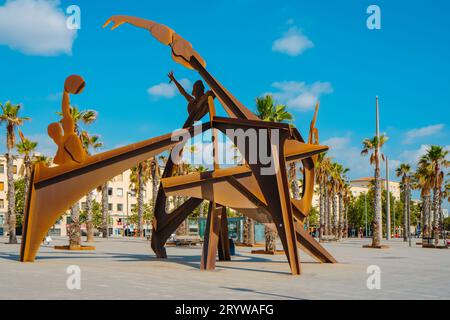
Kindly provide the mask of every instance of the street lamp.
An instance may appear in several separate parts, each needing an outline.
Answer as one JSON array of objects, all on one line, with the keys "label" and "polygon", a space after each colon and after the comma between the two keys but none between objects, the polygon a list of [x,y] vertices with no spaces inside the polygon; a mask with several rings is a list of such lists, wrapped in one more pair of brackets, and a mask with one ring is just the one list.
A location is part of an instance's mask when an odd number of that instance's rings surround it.
[{"label": "street lamp", "polygon": [[368,232],[367,215],[367,192],[364,193],[364,197],[365,213],[365,235],[366,237],[368,236]]},{"label": "street lamp", "polygon": [[[127,207],[126,212],[128,218],[129,216],[129,195],[132,194],[128,191],[127,190],[126,197],[126,203]],[[125,236],[125,216],[124,216],[122,225],[123,227],[123,236]]]}]

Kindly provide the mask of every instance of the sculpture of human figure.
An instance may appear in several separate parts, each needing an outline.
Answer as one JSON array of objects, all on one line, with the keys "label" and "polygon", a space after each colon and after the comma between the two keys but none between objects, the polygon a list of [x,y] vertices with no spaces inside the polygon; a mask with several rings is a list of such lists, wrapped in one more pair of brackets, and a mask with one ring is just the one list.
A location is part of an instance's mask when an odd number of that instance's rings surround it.
[{"label": "sculpture of human figure", "polygon": [[188,114],[197,113],[194,119],[194,121],[200,120],[208,111],[208,108],[204,108],[202,113],[198,111],[203,107],[203,105],[208,102],[208,96],[214,96],[213,92],[209,90],[205,94],[205,86],[201,80],[196,81],[193,86],[192,93],[190,96],[187,92],[179,82],[175,79],[173,72],[169,72],[168,76],[170,80],[174,82],[179,91],[188,102]]},{"label": "sculpture of human figure", "polygon": [[78,163],[83,163],[87,156],[86,152],[82,145],[81,141],[75,130],[75,123],[71,115],[69,94],[79,94],[84,90],[85,82],[81,76],[73,75],[67,78],[65,82],[62,100],[62,120],[59,122],[50,124],[48,127],[48,134],[57,145],[58,149],[53,161],[55,164],[60,165],[73,162]]}]

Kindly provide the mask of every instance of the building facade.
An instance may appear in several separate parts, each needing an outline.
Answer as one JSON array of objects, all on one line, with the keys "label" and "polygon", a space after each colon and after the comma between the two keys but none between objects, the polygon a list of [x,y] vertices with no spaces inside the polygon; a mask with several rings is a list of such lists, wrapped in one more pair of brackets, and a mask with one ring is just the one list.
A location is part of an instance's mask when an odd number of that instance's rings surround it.
[{"label": "building facade", "polygon": [[[131,170],[128,170],[108,181],[108,208],[110,217],[109,226],[109,232],[111,236],[121,235],[125,227],[133,229],[135,227],[129,223],[128,218],[137,204],[137,195],[131,183]],[[3,226],[4,233],[6,233],[8,199],[7,199],[8,185],[6,166],[6,157],[0,154],[0,228]],[[67,224],[70,223],[70,214],[68,210],[55,224],[50,230],[50,234],[56,236],[67,236]],[[15,180],[22,178],[20,169],[23,165],[23,157],[15,157],[13,170]],[[150,179],[145,186],[144,195],[144,203],[149,203],[152,199],[152,182]],[[101,191],[97,190],[93,190],[94,200],[101,204]],[[86,197],[83,197],[79,202],[80,209],[83,210],[86,208]],[[144,225],[144,229],[151,229],[149,225]],[[86,228],[82,225],[82,230]]]}]

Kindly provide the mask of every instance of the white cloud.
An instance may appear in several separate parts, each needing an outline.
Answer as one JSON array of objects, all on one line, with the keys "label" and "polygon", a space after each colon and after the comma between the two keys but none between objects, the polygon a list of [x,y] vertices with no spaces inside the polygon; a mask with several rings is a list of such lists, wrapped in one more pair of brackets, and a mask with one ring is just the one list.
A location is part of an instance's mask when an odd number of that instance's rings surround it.
[{"label": "white cloud", "polygon": [[350,169],[349,176],[355,178],[365,177],[369,175],[373,174],[373,169],[370,164],[368,159],[364,159],[361,155],[360,148],[353,146],[351,137],[348,135],[341,137],[333,137],[320,142],[321,145],[329,146],[330,150],[328,151],[327,155],[333,158],[333,161],[336,161],[340,163],[345,167]]},{"label": "white cloud", "polygon": [[14,50],[31,55],[52,56],[60,54],[71,54],[72,50],[72,46],[77,34],[76,30],[71,30],[66,27],[66,17],[63,11],[59,8],[60,2],[56,0],[44,1],[46,0],[9,0],[2,6],[0,6],[0,45],[5,45]]},{"label": "white cloud", "polygon": [[[306,50],[310,48],[314,47],[313,42],[304,35],[300,29],[295,26],[292,26],[284,33],[282,37],[274,41],[272,45],[272,50],[278,52],[284,53],[293,56],[297,56],[301,54]],[[288,20],[289,24],[293,24],[292,20]]]},{"label": "white cloud", "polygon": [[[427,152],[431,145],[423,144],[417,149],[407,150],[405,150],[400,154],[399,159],[403,162],[408,163],[413,166],[415,166],[422,156]],[[443,146],[445,150],[450,150],[450,145]],[[450,153],[447,158],[450,160]]]},{"label": "white cloud", "polygon": [[[172,82],[171,84],[165,83],[161,83],[151,87],[147,90],[148,94],[154,97],[168,98],[172,98],[176,96],[178,94],[178,90],[174,84]],[[179,81],[182,86],[189,92],[188,88],[190,88],[191,84],[190,80],[184,78]]]},{"label": "white cloud", "polygon": [[432,125],[420,128],[413,129],[407,132],[405,138],[403,142],[407,144],[415,142],[414,141],[414,139],[424,137],[430,136],[438,133],[444,128],[444,124],[435,124],[437,125]]},{"label": "white cloud", "polygon": [[321,95],[332,93],[333,89],[329,82],[315,82],[309,85],[304,82],[290,81],[284,81],[280,82],[276,82],[271,85],[279,91],[275,92],[268,92],[273,95],[275,99],[285,104],[290,108],[294,108],[302,111],[306,111],[314,108]]}]

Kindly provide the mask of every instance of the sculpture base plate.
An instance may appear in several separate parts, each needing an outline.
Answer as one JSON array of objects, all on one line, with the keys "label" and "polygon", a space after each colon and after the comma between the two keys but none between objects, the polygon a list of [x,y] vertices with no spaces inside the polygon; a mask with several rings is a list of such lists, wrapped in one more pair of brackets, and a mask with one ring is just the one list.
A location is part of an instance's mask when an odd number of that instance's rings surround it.
[{"label": "sculpture base plate", "polygon": [[92,246],[55,246],[54,249],[56,250],[60,250],[77,251],[91,251],[96,250],[96,247]]},{"label": "sculpture base plate", "polygon": [[272,251],[260,250],[252,250],[251,253],[254,254],[271,255],[280,255],[285,254],[285,251],[283,250],[278,250],[271,252]]},{"label": "sculpture base plate", "polygon": [[384,245],[377,246],[367,245],[363,245],[363,248],[378,249],[388,249],[389,247],[390,246]]}]

